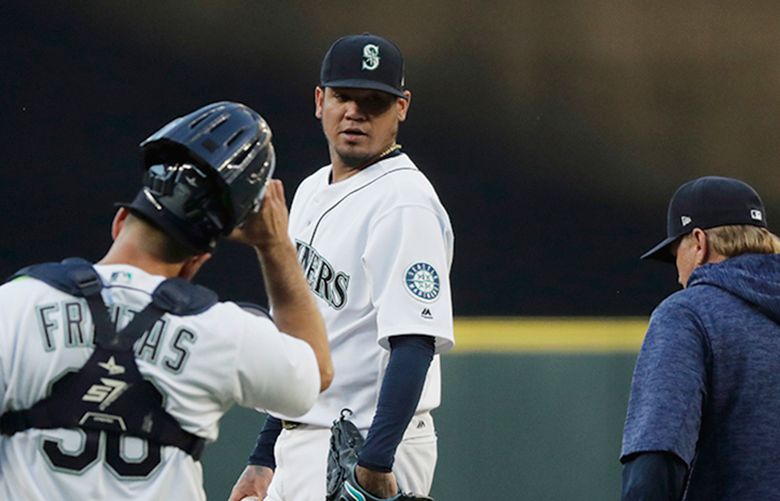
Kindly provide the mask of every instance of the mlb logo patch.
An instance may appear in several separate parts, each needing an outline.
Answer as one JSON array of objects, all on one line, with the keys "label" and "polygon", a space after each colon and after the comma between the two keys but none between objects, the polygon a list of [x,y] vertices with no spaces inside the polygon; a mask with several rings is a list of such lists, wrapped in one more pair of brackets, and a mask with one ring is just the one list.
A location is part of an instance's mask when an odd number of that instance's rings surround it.
[{"label": "mlb logo patch", "polygon": [[128,272],[122,271],[116,271],[111,274],[110,279],[110,283],[122,283],[129,284],[132,280],[132,274]]}]

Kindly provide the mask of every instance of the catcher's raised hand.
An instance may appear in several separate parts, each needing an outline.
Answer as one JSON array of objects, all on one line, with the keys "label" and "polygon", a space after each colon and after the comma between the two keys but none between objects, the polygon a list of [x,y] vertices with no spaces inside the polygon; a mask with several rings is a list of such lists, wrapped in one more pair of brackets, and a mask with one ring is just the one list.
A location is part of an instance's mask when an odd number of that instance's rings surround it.
[{"label": "catcher's raised hand", "polygon": [[260,210],[249,216],[243,225],[232,232],[230,238],[247,244],[262,250],[280,243],[289,243],[288,226],[288,220],[289,216],[282,181],[275,179],[270,179],[267,185]]}]

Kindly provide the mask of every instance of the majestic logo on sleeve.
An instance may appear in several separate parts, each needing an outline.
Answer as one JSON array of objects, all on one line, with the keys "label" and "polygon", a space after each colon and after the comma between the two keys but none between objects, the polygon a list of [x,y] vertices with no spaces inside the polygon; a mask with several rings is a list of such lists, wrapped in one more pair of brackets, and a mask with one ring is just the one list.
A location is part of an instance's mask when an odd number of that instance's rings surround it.
[{"label": "majestic logo on sleeve", "polygon": [[362,69],[371,71],[376,69],[379,65],[380,60],[379,53],[379,46],[372,44],[368,44],[363,47]]},{"label": "majestic logo on sleeve", "polygon": [[417,298],[427,301],[433,301],[438,297],[440,289],[440,281],[439,276],[434,267],[427,263],[419,262],[409,267],[405,274],[405,282],[408,290]]},{"label": "majestic logo on sleeve", "polygon": [[310,288],[314,293],[325,301],[333,308],[337,310],[341,309],[346,303],[350,276],[341,271],[337,272],[329,262],[324,258],[312,247],[296,239],[297,255]]}]

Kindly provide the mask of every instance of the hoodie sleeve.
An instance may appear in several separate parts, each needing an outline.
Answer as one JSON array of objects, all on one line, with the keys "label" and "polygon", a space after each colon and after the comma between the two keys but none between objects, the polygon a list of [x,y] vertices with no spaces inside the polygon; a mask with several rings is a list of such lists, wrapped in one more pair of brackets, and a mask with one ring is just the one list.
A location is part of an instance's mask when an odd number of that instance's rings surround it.
[{"label": "hoodie sleeve", "polygon": [[622,477],[621,501],[676,501],[681,499],[684,492],[687,469],[684,463],[676,456],[668,453],[648,452],[634,455],[625,460]]},{"label": "hoodie sleeve", "polygon": [[623,463],[630,455],[642,452],[655,451],[672,453],[682,459],[689,468],[694,457],[700,429],[702,410],[706,397],[707,368],[709,363],[709,348],[704,330],[697,315],[687,307],[678,294],[666,299],[654,312],[635,367],[624,430],[621,457]]}]

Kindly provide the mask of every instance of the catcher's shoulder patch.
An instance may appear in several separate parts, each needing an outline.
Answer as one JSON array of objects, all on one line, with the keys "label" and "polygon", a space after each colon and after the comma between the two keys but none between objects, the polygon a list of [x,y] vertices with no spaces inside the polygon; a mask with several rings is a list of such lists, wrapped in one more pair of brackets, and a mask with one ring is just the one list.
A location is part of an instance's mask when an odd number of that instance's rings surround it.
[{"label": "catcher's shoulder patch", "polygon": [[433,266],[425,262],[417,262],[409,267],[405,273],[405,283],[408,291],[417,298],[426,301],[433,301],[438,298],[440,290],[440,281],[439,274]]}]

